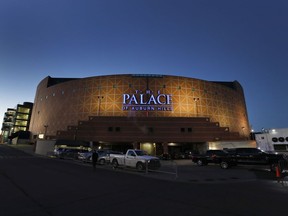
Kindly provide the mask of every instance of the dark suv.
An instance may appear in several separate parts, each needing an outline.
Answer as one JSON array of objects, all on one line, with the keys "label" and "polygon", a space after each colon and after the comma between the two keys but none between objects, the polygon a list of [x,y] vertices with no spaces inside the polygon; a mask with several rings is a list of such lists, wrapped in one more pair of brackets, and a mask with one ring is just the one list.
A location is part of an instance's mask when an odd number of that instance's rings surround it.
[{"label": "dark suv", "polygon": [[237,163],[237,164],[258,165],[270,165],[272,170],[274,170],[276,165],[277,166],[280,164],[285,164],[283,165],[287,166],[287,162],[283,156],[284,155],[278,154],[273,154],[262,151],[260,149],[254,148],[233,148],[229,149],[225,149],[229,154],[230,156],[234,158]]},{"label": "dark suv", "polygon": [[200,166],[206,165],[212,163],[216,164],[220,164],[221,168],[226,169],[231,166],[234,165],[235,165],[234,159],[231,157],[230,157],[229,153],[223,150],[207,150],[205,154],[195,155],[192,156],[192,162],[193,162]]}]

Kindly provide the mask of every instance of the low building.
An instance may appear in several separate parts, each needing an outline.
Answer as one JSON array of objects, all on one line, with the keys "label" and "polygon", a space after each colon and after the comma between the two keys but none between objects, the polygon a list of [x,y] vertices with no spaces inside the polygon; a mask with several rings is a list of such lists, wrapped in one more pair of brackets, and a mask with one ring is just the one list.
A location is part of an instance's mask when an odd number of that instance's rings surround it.
[{"label": "low building", "polygon": [[1,131],[2,139],[2,143],[8,143],[9,141],[9,137],[12,135],[13,131],[14,124],[15,120],[16,113],[16,109],[8,108],[4,115]]},{"label": "low building", "polygon": [[8,108],[4,115],[4,117],[1,130],[2,138],[2,142],[5,143],[11,143],[14,138],[14,144],[18,144],[18,141],[22,143],[25,138],[25,142],[29,142],[30,140],[30,136],[28,135],[30,123],[32,112],[33,107],[33,103],[27,102],[22,103],[24,104],[17,104],[16,108]]}]

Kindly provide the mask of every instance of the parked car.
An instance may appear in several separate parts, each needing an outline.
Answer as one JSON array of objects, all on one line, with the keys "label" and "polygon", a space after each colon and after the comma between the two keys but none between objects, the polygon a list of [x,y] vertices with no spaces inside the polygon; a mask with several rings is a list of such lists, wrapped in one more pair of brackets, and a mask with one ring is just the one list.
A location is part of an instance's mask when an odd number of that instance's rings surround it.
[{"label": "parked car", "polygon": [[224,169],[226,169],[231,166],[234,165],[236,165],[235,159],[231,157],[230,156],[228,152],[223,150],[207,150],[205,154],[201,154],[195,155],[192,156],[192,162],[193,162],[200,166],[211,164],[220,164],[220,167]]},{"label": "parked car", "polygon": [[107,164],[111,163],[110,162],[110,154],[124,154],[121,152],[110,150],[101,150],[99,151],[98,152],[98,163],[102,165]]},{"label": "parked car", "polygon": [[[107,164],[110,162],[110,155],[111,153],[116,154],[122,154],[121,152],[110,150],[97,150],[98,156],[98,163],[102,165]],[[79,152],[78,157],[78,159],[84,162],[92,162],[92,151],[88,151],[90,152]]]},{"label": "parked car", "polygon": [[80,160],[84,162],[92,162],[92,151],[88,151],[86,152],[78,152],[78,160]]},{"label": "parked car", "polygon": [[164,160],[170,160],[171,159],[171,155],[167,153],[165,153],[161,155],[160,154],[159,159]]},{"label": "parked car", "polygon": [[229,153],[229,157],[233,158],[236,162],[237,164],[254,165],[266,165],[270,166],[271,171],[275,171],[276,167],[280,166],[281,171],[285,168],[287,168],[288,162],[284,156],[283,154],[268,153],[260,150],[256,148],[247,148],[241,147],[243,148],[238,148],[224,149]]},{"label": "parked car", "polygon": [[172,154],[172,157],[175,157],[173,158],[177,160],[180,159],[185,159],[185,153],[179,152]]},{"label": "parked car", "polygon": [[63,148],[55,148],[54,151],[54,155],[56,158],[60,158],[62,153],[64,150]]},{"label": "parked car", "polygon": [[78,157],[78,155],[79,149],[62,148],[55,148],[54,151],[54,156],[61,159],[77,159]]},{"label": "parked car", "polygon": [[151,156],[147,154],[147,152],[140,150],[128,149],[126,153],[127,154],[111,154],[110,157],[110,161],[115,169],[119,166],[127,167],[131,167],[135,168],[139,171],[143,170],[147,167],[145,166],[148,165],[147,169],[159,169],[161,165],[158,157]]},{"label": "parked car", "polygon": [[186,159],[192,159],[193,155],[195,155],[199,154],[199,151],[195,150],[187,150],[184,152],[185,158]]}]

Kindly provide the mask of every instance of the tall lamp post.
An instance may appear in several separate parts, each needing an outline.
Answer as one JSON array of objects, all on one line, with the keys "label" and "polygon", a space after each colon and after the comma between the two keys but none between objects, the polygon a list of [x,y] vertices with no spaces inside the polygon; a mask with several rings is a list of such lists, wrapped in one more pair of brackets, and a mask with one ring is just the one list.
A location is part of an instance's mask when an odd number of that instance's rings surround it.
[{"label": "tall lamp post", "polygon": [[196,98],[197,97],[193,98],[193,99],[195,103],[196,115],[198,118],[198,104],[197,104],[200,99],[198,97]]}]

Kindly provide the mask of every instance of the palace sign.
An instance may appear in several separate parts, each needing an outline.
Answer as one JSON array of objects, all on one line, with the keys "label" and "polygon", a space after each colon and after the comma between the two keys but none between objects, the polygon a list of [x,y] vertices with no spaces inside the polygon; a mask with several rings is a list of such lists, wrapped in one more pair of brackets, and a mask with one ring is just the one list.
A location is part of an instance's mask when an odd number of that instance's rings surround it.
[{"label": "palace sign", "polygon": [[123,110],[142,111],[172,111],[172,95],[168,94],[164,94],[160,92],[160,90],[155,94],[150,90],[146,90],[145,92],[138,90],[136,90],[134,94],[123,94]]}]

